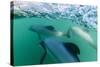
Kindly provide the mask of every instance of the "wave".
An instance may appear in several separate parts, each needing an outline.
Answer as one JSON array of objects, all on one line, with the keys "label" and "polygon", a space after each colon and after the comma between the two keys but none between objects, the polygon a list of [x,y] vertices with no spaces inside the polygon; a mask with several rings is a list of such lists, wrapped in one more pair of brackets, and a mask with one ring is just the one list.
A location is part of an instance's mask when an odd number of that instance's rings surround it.
[{"label": "wave", "polygon": [[74,23],[81,24],[88,28],[89,29],[95,29],[96,31],[97,27],[97,8],[96,6],[86,5],[79,5],[65,4],[51,3],[35,2],[20,1],[16,1],[12,3],[10,4],[12,4],[11,9],[12,11],[13,9],[12,14],[17,16],[32,17],[44,17],[48,19],[56,19],[56,20],[64,18],[62,19],[69,19],[73,21]]}]

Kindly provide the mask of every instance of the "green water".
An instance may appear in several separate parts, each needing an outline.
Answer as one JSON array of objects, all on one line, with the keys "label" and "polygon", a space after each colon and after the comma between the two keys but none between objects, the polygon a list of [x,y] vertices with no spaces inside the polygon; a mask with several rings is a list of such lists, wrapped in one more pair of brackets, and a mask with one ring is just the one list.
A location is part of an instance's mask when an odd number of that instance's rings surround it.
[{"label": "green water", "polygon": [[[14,24],[13,31],[14,35],[13,38],[14,38],[13,40],[14,44],[13,42],[14,58],[14,65],[30,65],[39,64],[41,57],[42,54],[43,56],[43,52],[44,50],[43,49],[38,42],[39,42],[39,41],[38,37],[36,33],[29,30],[29,28],[33,25],[37,24],[46,25],[50,25],[54,26],[57,30],[64,32],[68,32],[66,31],[68,30],[70,26],[72,26],[77,25],[73,23],[69,20],[62,19],[56,20],[55,19],[53,20],[54,19],[50,20],[45,18],[36,18],[32,17],[34,18],[18,18],[13,20],[13,26]],[[95,61],[97,60],[96,51],[96,50],[92,48],[92,47],[88,45],[89,44],[82,39],[82,38],[72,35],[73,36],[69,39],[66,37],[61,37],[61,39],[67,42],[72,42],[77,44],[77,45],[80,49],[80,55],[78,55],[80,59],[81,62],[88,61]],[[52,55],[48,50],[48,53],[44,61],[45,64],[58,63],[58,62]],[[90,36],[91,34],[94,40],[96,45],[96,42],[97,36],[95,31],[90,31]]]}]

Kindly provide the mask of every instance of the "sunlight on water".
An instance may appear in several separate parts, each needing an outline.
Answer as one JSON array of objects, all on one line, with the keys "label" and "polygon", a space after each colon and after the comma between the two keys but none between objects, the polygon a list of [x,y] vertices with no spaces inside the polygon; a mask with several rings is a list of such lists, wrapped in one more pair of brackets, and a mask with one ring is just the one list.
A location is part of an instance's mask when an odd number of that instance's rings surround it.
[{"label": "sunlight on water", "polygon": [[85,26],[85,28],[90,29],[95,29],[96,31],[97,25],[97,12],[96,14],[97,10],[97,7],[95,6],[83,5],[85,6],[81,5],[73,5],[65,4],[49,3],[43,3],[39,2],[41,3],[33,2],[26,2],[28,1],[23,2],[17,1],[19,2],[15,2],[13,8],[14,6],[14,14],[18,16],[31,17],[33,16],[38,17],[44,17],[48,19],[69,19],[78,24],[81,25]]}]

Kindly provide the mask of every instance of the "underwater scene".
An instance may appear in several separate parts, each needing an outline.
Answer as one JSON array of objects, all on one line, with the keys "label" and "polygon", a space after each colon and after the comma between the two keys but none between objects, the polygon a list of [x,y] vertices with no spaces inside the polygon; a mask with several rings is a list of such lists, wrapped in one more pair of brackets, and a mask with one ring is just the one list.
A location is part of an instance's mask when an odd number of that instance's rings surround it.
[{"label": "underwater scene", "polygon": [[15,66],[30,65],[50,64],[63,63],[69,63],[84,62],[97,61],[97,23],[97,6],[91,5],[85,5],[71,4],[53,3],[40,2],[28,1],[12,1],[10,6],[11,6],[10,10],[11,16],[11,56],[11,65]]}]

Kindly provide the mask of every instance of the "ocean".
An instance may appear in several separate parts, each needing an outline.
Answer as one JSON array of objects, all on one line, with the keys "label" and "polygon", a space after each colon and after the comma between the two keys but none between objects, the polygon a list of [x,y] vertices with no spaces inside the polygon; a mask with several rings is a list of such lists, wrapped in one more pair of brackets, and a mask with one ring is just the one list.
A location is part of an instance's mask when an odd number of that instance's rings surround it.
[{"label": "ocean", "polygon": [[[37,33],[30,30],[30,27],[33,25],[49,25],[54,26],[56,30],[64,32],[68,32],[69,28],[72,27],[76,26],[80,28],[84,28],[87,33],[88,31],[88,33],[93,39],[95,45],[97,45],[97,31],[85,28],[85,26],[81,24],[82,25],[77,24],[77,22],[72,23],[74,22],[73,21],[69,19],[51,19],[47,18],[31,17],[23,17],[21,18],[14,18],[12,24],[13,22],[13,43],[14,65],[30,65],[39,64],[40,62],[41,56],[43,55],[44,49],[40,46],[39,41],[39,39]],[[78,56],[81,62],[94,61],[98,60],[97,59],[97,51],[93,48],[91,47],[87,41],[83,39],[79,36],[77,35],[73,32],[72,31],[71,38],[66,37],[68,36],[63,36],[59,37],[59,39],[65,42],[70,42],[74,43],[78,46],[80,50],[80,54]],[[51,53],[47,50],[48,52],[46,57],[43,63],[46,64],[50,64],[59,63]],[[46,34],[40,36],[47,38],[45,37],[49,37],[50,36],[46,36]]]}]

